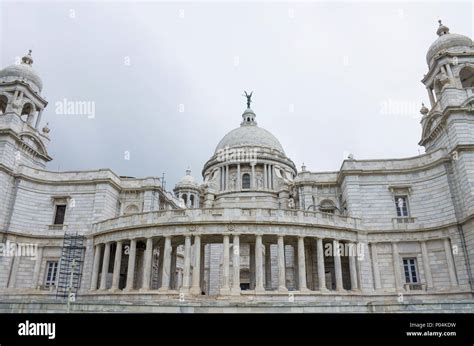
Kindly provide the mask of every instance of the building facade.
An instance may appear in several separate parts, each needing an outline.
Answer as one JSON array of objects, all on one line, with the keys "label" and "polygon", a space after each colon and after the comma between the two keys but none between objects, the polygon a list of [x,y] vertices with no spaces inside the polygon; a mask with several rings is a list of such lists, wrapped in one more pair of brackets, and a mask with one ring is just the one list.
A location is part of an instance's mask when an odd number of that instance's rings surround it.
[{"label": "building facade", "polygon": [[349,156],[336,172],[309,172],[304,166],[299,172],[276,138],[257,124],[257,118],[250,106],[250,95],[239,126],[224,136],[202,170],[203,183],[196,181],[189,170],[171,193],[164,190],[160,179],[155,177],[139,179],[119,176],[108,170],[59,172],[48,171],[50,132],[40,119],[48,103],[41,95],[42,81],[32,67],[31,51],[18,65],[9,66],[0,71],[0,232],[4,252],[0,262],[0,311],[61,310],[66,300],[78,311],[364,311],[474,311],[474,47],[470,37],[451,33],[440,21],[437,38],[427,52],[428,70],[422,81],[428,92],[430,104],[421,108],[421,144],[427,153],[414,157],[385,160],[357,160]]}]

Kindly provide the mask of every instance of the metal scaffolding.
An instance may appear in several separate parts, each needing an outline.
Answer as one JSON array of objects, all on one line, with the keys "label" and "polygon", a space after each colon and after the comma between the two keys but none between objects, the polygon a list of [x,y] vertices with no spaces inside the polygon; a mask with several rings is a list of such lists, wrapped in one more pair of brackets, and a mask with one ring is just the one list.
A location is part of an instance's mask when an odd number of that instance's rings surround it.
[{"label": "metal scaffolding", "polygon": [[84,242],[85,238],[82,234],[70,232],[65,232],[64,237],[62,251],[59,267],[59,273],[57,285],[56,298],[68,298],[68,301],[74,301],[78,291],[80,284],[83,267],[84,255],[85,251]]}]

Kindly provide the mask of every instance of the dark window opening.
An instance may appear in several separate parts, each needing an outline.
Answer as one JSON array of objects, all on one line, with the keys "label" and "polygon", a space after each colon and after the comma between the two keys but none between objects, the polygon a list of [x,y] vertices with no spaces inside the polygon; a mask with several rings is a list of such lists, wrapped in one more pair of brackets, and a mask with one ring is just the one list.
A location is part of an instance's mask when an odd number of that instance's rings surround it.
[{"label": "dark window opening", "polygon": [[4,95],[0,96],[0,114],[2,114],[6,112],[6,108],[8,103],[8,99],[4,96],[2,96]]},{"label": "dark window opening", "polygon": [[60,225],[64,224],[64,220],[66,211],[66,205],[56,205],[56,211],[54,220],[54,224],[59,225]]},{"label": "dark window opening", "polygon": [[466,67],[462,69],[459,75],[460,77],[461,83],[463,88],[474,88],[474,69],[473,69],[469,67]]},{"label": "dark window opening", "polygon": [[248,283],[240,283],[240,289],[243,290],[249,290],[250,288],[250,284]]},{"label": "dark window opening", "polygon": [[243,174],[242,179],[242,188],[245,189],[250,189],[250,175],[248,173],[244,173],[246,174]]}]

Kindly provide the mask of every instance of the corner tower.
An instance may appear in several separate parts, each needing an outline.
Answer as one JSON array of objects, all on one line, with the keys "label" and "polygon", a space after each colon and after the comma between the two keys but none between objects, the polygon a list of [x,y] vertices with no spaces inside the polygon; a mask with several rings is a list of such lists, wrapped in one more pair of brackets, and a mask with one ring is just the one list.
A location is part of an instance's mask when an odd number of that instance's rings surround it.
[{"label": "corner tower", "polygon": [[40,130],[42,112],[48,103],[41,95],[43,85],[40,77],[33,68],[33,60],[30,49],[28,54],[23,56],[20,63],[8,66],[0,71],[0,165],[13,170],[20,164],[36,168],[45,168],[47,162],[53,159],[47,154],[47,146],[49,142],[49,130],[47,126]]},{"label": "corner tower", "polygon": [[422,137],[419,143],[429,152],[441,148],[447,148],[450,153],[461,145],[474,145],[474,139],[474,112],[474,50],[471,38],[458,34],[450,33],[450,29],[440,21],[437,32],[438,38],[432,43],[427,52],[426,59],[428,66],[428,71],[422,81],[427,90],[430,103],[430,109],[423,107],[421,111],[423,115],[421,122],[422,126]]}]

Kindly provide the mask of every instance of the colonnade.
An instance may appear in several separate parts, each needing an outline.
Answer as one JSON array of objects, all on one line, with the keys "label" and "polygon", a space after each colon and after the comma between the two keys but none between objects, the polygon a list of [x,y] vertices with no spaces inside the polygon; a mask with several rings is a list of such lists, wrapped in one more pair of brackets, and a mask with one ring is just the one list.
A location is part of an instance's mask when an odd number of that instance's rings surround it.
[{"label": "colonnade", "polygon": [[[97,290],[126,291],[138,290],[144,292],[156,289],[160,292],[177,291],[198,295],[203,294],[204,246],[217,241],[222,244],[222,250],[219,295],[241,295],[241,241],[250,247],[249,258],[250,285],[249,289],[259,293],[270,291],[286,292],[290,289],[302,292],[318,291],[323,292],[333,289],[340,292],[347,290],[359,290],[360,284],[358,274],[359,270],[355,251],[351,254],[342,256],[340,250],[341,244],[355,249],[356,243],[315,237],[255,234],[242,234],[232,233],[220,235],[203,235],[197,234],[141,238],[95,244],[90,290]],[[177,248],[181,244],[184,248],[182,266],[183,275],[181,282],[177,282],[174,274],[177,269]],[[292,277],[295,284],[288,287],[287,259],[289,246],[293,251]],[[125,282],[120,286],[120,277],[124,252],[128,255]],[[113,270],[111,283],[106,281],[111,265],[111,249],[114,248]],[[154,252],[159,248],[157,275],[153,276]],[[276,266],[272,266],[271,246],[276,250]],[[348,258],[345,262],[346,286],[343,282],[343,269],[342,258]],[[141,256],[137,256],[137,244],[140,244]],[[334,281],[330,286],[327,282],[327,275]],[[332,249],[333,253],[325,255],[326,248]],[[326,266],[328,261],[331,261],[329,272]],[[273,287],[272,282],[277,282],[277,286]]]}]

